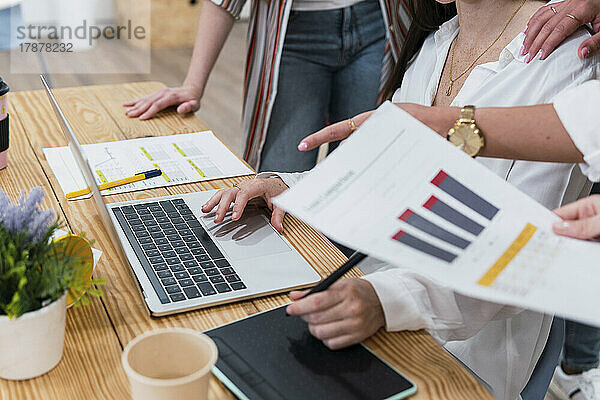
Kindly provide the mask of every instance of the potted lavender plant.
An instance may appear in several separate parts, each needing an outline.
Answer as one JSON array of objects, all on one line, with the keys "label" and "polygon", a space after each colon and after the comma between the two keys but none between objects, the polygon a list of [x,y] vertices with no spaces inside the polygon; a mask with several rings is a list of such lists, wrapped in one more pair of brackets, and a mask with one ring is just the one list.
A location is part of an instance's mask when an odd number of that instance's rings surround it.
[{"label": "potted lavender plant", "polygon": [[89,300],[84,293],[99,297],[102,292],[93,285],[103,284],[103,280],[91,280],[85,277],[93,265],[71,249],[52,239],[59,225],[53,211],[41,209],[44,193],[41,187],[36,187],[26,196],[23,192],[16,204],[0,189],[0,377],[7,379],[27,379],[44,374],[56,366],[62,357],[65,327],[67,293],[80,304],[88,304]]}]

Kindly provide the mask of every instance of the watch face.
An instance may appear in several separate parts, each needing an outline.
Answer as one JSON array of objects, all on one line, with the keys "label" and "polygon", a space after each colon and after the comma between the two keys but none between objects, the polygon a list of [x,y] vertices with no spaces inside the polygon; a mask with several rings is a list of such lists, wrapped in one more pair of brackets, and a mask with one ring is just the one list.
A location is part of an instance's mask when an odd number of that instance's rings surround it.
[{"label": "watch face", "polygon": [[483,139],[480,135],[476,125],[472,124],[460,124],[453,128],[448,138],[449,141],[464,151],[472,157],[477,155],[483,146]]}]

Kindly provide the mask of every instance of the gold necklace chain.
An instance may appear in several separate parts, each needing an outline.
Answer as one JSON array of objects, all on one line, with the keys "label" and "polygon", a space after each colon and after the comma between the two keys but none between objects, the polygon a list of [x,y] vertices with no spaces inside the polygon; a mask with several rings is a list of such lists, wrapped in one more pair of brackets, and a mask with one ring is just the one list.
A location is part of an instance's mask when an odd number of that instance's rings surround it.
[{"label": "gold necklace chain", "polygon": [[450,96],[452,94],[453,86],[456,81],[462,77],[471,70],[480,59],[495,45],[505,32],[508,27],[517,14],[524,5],[527,0],[522,0],[519,6],[513,13],[509,19],[504,26],[501,32],[491,44],[470,64],[468,68],[455,78],[453,78],[453,68],[455,52],[456,44],[456,40],[452,43],[451,58],[449,68],[449,75],[450,83],[446,92],[446,96]]}]

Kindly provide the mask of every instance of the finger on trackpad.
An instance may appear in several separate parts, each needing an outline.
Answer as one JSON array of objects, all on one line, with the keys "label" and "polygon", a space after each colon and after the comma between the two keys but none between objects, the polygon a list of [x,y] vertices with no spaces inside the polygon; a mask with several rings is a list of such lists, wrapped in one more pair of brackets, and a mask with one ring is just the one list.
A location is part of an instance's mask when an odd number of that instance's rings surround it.
[{"label": "finger on trackpad", "polygon": [[203,220],[206,225],[208,230],[215,238],[227,253],[231,259],[243,259],[257,257],[291,251],[290,247],[280,236],[270,224],[264,215],[258,209],[248,209],[238,221],[231,221],[231,210],[227,214],[223,223],[215,224],[213,219],[208,215],[204,216]]}]

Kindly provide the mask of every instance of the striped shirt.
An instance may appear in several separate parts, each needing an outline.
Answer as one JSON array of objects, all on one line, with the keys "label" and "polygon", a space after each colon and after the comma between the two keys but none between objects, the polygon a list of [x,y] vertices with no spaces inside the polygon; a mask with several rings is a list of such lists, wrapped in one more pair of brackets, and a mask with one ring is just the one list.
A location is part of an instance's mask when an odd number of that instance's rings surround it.
[{"label": "striped shirt", "polygon": [[[262,148],[264,143],[277,90],[279,68],[292,0],[257,0],[252,2],[247,45],[247,56],[244,80],[244,97],[242,119],[242,127],[244,148],[243,155],[244,159],[257,170],[259,166]],[[387,79],[393,66],[393,60],[397,59],[401,47],[410,21],[406,8],[406,0],[380,0],[383,16],[387,30],[387,38],[386,53],[382,67],[382,84]],[[244,5],[247,0],[209,0],[224,9],[237,19]]]}]

